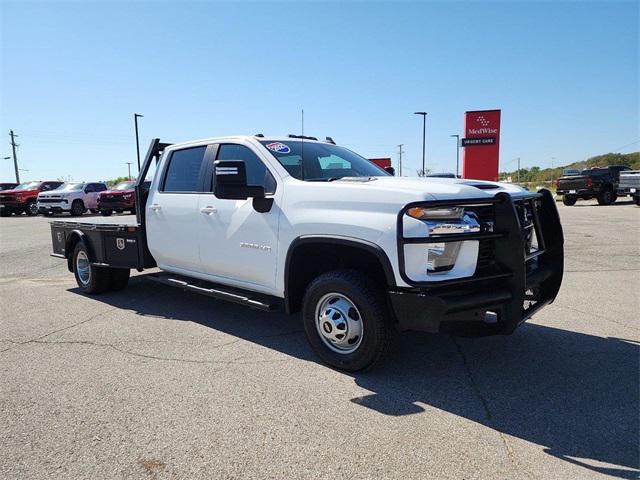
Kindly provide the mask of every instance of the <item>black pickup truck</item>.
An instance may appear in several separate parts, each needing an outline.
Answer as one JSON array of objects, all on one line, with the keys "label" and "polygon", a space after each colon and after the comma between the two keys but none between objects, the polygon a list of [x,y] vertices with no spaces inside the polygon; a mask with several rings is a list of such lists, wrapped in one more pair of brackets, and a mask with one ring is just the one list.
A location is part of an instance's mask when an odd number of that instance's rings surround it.
[{"label": "black pickup truck", "polygon": [[597,167],[589,169],[582,170],[580,175],[564,176],[556,180],[556,189],[558,195],[563,195],[563,203],[567,206],[573,206],[579,198],[585,200],[596,198],[599,205],[610,205],[616,201],[620,172],[630,170],[627,166],[610,166],[601,168]]}]

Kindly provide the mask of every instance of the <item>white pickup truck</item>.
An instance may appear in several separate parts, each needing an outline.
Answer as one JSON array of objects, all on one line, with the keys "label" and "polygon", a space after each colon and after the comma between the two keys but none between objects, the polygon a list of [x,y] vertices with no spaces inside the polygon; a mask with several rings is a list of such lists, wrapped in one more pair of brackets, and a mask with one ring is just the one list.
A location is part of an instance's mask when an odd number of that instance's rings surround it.
[{"label": "white pickup truck", "polygon": [[97,201],[99,193],[107,190],[106,184],[99,182],[90,183],[78,182],[66,182],[54,190],[46,192],[38,193],[37,202],[38,213],[49,216],[55,213],[62,213],[67,212],[74,216],[79,216],[90,210],[94,213],[98,213],[98,206]]},{"label": "white pickup truck", "polygon": [[[533,194],[513,185],[462,179],[396,178],[357,154],[328,140],[293,135],[283,138],[266,138],[260,135],[228,137],[174,144],[152,141],[136,186],[136,217],[101,218],[51,221],[54,256],[65,258],[81,289],[90,295],[127,286],[130,269],[160,268],[144,277],[168,285],[265,310],[283,307],[288,313],[301,312],[307,338],[318,356],[331,366],[351,371],[363,370],[379,362],[387,351],[397,330],[415,330],[471,336],[507,334],[557,296],[563,276],[563,234],[554,200],[546,189]],[[150,189],[141,188],[153,161],[158,165]]]}]

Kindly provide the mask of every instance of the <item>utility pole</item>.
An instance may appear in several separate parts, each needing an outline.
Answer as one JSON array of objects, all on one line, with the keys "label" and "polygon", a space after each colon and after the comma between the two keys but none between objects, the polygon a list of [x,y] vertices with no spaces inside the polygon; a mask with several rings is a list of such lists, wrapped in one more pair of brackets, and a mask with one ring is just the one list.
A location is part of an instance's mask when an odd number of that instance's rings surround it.
[{"label": "utility pole", "polygon": [[132,162],[125,162],[128,166],[128,179],[131,180],[131,168]]},{"label": "utility pole", "polygon": [[415,115],[419,115],[423,116],[423,128],[422,151],[422,171],[423,177],[426,173],[425,156],[426,134],[426,120],[427,112],[414,112]]},{"label": "utility pole", "polygon": [[10,130],[11,144],[12,148],[14,165],[15,173],[16,183],[20,184],[19,174],[18,161],[17,163],[16,147],[19,145],[15,143],[15,139],[18,135],[14,134],[13,130]]},{"label": "utility pole", "polygon": [[454,134],[456,135],[450,135],[450,137],[455,137],[456,139],[456,179],[459,175],[459,153],[460,145],[459,134]]},{"label": "utility pole", "polygon": [[517,157],[517,183],[520,183],[520,157]]},{"label": "utility pole", "polygon": [[402,154],[404,153],[402,148],[404,144],[400,144],[398,145],[399,151],[399,162],[398,164],[399,176],[402,176]]},{"label": "utility pole", "polygon": [[135,131],[136,139],[136,146],[137,158],[138,172],[139,172],[141,167],[140,164],[140,154],[139,143],[138,122],[138,117],[143,117],[143,115],[135,113],[134,114]]}]

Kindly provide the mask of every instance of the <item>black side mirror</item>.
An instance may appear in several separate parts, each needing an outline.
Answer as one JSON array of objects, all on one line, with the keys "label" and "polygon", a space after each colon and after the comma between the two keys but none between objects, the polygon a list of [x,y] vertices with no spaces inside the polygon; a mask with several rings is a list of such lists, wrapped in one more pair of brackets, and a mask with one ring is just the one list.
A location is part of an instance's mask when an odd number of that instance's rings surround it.
[{"label": "black side mirror", "polygon": [[383,167],[385,168],[383,169],[388,173],[393,176],[395,176],[395,170],[392,166]]},{"label": "black side mirror", "polygon": [[265,198],[264,186],[248,186],[246,176],[246,168],[244,160],[218,160],[214,162],[214,193],[217,198],[224,199],[243,200],[249,198]]}]

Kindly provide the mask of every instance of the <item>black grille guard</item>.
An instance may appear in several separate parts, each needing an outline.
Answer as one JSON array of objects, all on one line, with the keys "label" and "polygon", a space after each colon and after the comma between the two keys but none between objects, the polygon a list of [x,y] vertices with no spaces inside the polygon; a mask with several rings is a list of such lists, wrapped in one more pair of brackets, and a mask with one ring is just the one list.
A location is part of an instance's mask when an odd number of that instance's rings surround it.
[{"label": "black grille guard", "polygon": [[[522,197],[513,198],[506,193],[501,192],[490,198],[425,201],[408,204],[399,212],[397,222],[397,235],[399,272],[403,280],[411,286],[410,291],[423,294],[433,314],[446,323],[448,318],[461,312],[483,309],[495,311],[499,319],[491,333],[512,333],[518,325],[532,316],[537,310],[554,301],[561,285],[564,267],[563,232],[554,199],[548,190],[544,189],[539,192]],[[488,271],[476,272],[473,276],[450,280],[416,281],[409,278],[405,271],[404,246],[408,244],[426,244],[466,240],[492,240],[495,248],[495,267]],[[429,237],[403,237],[403,220],[408,209],[416,207],[445,207],[458,206],[471,208],[492,205],[494,222],[492,230],[466,234],[433,235]],[[535,229],[538,250],[528,251],[526,239],[530,228]],[[532,217],[528,224],[522,214],[528,204]],[[440,327],[441,332],[447,328]]]}]

